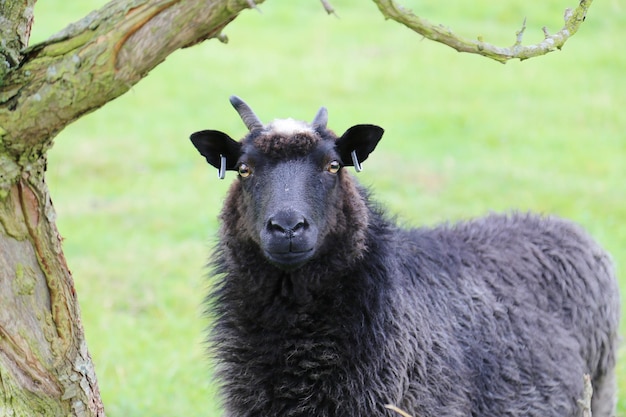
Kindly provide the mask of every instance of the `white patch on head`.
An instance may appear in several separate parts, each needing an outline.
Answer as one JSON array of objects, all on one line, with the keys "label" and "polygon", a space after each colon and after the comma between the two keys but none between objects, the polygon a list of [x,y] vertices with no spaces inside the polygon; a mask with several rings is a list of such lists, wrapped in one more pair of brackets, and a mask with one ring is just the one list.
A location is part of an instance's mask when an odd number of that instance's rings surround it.
[{"label": "white patch on head", "polygon": [[286,136],[290,136],[295,134],[310,133],[314,133],[314,130],[308,123],[290,118],[286,119],[277,119],[271,122],[265,129],[266,132],[273,132],[280,135]]}]

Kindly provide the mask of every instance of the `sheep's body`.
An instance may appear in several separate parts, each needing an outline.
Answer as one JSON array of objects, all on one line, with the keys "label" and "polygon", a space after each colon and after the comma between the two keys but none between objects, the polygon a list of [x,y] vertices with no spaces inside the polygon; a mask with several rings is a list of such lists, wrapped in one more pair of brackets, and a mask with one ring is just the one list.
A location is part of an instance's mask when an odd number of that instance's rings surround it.
[{"label": "sheep's body", "polygon": [[216,290],[218,319],[213,334],[221,365],[226,407],[232,416],[381,416],[384,404],[394,404],[415,416],[582,416],[578,400],[583,398],[583,374],[591,373],[596,393],[594,416],[610,416],[614,406],[613,341],[606,337],[616,331],[617,291],[606,254],[575,227],[558,219],[514,215],[494,216],[456,226],[402,231],[381,221],[370,232],[367,255],[359,262],[343,261],[351,267],[340,270],[312,269],[310,274],[275,274],[262,267],[262,255],[250,253],[254,249],[233,247],[246,253],[250,264],[237,260],[238,267],[233,271],[230,257],[223,252],[217,262],[226,272]]},{"label": "sheep's body", "polygon": [[[281,264],[269,253],[256,231],[274,227],[273,221],[256,227],[250,219],[260,215],[264,204],[246,194],[264,186],[241,180],[232,185],[222,213],[222,227],[214,264],[219,279],[210,298],[216,322],[212,333],[225,409],[229,416],[375,417],[392,414],[383,406],[390,403],[417,417],[492,416],[582,416],[583,374],[590,374],[594,390],[592,409],[595,417],[608,417],[614,414],[615,393],[614,372],[616,334],[619,317],[619,297],[611,262],[605,252],[577,227],[560,219],[525,214],[495,215],[455,225],[405,230],[388,221],[349,175],[341,170],[325,205],[330,205],[324,221],[334,226],[319,232],[321,240],[311,258],[294,266]],[[289,240],[303,229],[302,222],[292,228]],[[297,156],[298,164],[310,164]]]}]

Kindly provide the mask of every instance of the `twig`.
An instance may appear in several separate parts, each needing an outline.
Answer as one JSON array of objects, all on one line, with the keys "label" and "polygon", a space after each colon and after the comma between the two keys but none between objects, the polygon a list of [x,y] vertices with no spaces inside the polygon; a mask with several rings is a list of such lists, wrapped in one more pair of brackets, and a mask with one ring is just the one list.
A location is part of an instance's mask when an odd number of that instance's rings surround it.
[{"label": "twig", "polygon": [[568,39],[576,33],[586,16],[587,11],[593,0],[580,0],[579,4],[574,10],[566,9],[564,16],[565,23],[562,29],[551,35],[544,29],[545,39],[537,44],[525,46],[521,44],[523,34],[526,27],[526,19],[522,28],[516,34],[516,43],[510,47],[500,47],[484,42],[481,37],[477,40],[464,39],[442,25],[435,25],[397,4],[395,0],[373,0],[383,15],[404,25],[428,39],[442,43],[451,47],[460,52],[467,52],[482,55],[502,63],[512,59],[518,59],[522,60],[543,55],[562,47]]},{"label": "twig", "polygon": [[321,0],[321,2],[326,12],[330,15],[334,15],[337,17],[338,17],[334,9],[328,0]]},{"label": "twig", "polygon": [[403,417],[412,417],[410,414],[396,406],[391,404],[385,404],[384,407],[395,412],[399,414]]},{"label": "twig", "polygon": [[545,25],[542,29],[542,30],[544,34],[544,38],[546,39],[550,37],[550,34],[546,26]]},{"label": "twig", "polygon": [[582,417],[592,417],[591,405],[591,401],[593,393],[593,390],[591,382],[590,375],[586,373],[583,378],[584,382],[584,386],[583,397],[582,399],[578,400],[580,406],[582,410]]},{"label": "twig", "polygon": [[255,1],[256,0],[246,0],[248,5],[251,9],[254,9],[258,11],[259,12],[261,12],[260,8],[258,6]]},{"label": "twig", "polygon": [[224,44],[228,44],[229,40],[228,36],[222,32],[221,32],[215,37],[219,40],[218,41]]},{"label": "twig", "polygon": [[516,41],[515,45],[517,46],[521,46],[523,37],[526,27],[526,23],[527,19],[525,17],[521,28],[517,33],[516,31]]}]

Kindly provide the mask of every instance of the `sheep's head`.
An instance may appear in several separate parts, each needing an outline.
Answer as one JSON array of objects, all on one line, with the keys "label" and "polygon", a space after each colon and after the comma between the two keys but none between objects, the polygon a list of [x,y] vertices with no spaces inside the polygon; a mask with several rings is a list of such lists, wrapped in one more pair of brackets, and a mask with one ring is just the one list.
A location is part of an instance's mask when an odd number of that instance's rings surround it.
[{"label": "sheep's head", "polygon": [[[355,222],[367,222],[367,219],[349,219],[359,215],[347,213],[352,209],[346,207],[346,200],[360,198],[354,188],[354,184],[343,170],[344,166],[355,166],[358,170],[382,137],[383,129],[374,125],[364,124],[352,126],[340,138],[327,128],[327,111],[322,106],[311,124],[286,118],[264,125],[244,102],[236,97],[231,97],[231,102],[250,131],[239,143],[221,131],[205,130],[191,134],[191,141],[210,164],[218,169],[219,177],[223,178],[226,170],[238,171],[238,182],[230,192],[239,218],[233,227],[257,244],[268,261],[281,268],[288,270],[298,268],[324,250],[332,236],[337,236],[337,228],[347,229],[355,228]],[[365,204],[356,201],[354,205]]]}]

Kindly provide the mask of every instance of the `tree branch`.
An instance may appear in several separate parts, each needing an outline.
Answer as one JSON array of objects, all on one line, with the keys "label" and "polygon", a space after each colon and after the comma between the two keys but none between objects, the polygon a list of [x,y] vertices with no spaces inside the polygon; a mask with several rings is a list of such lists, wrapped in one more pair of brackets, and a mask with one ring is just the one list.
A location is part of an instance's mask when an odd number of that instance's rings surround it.
[{"label": "tree branch", "polygon": [[0,1],[0,85],[2,85],[2,80],[7,72],[12,68],[18,65],[22,58],[21,52],[28,44],[33,18],[33,10],[36,0],[21,0],[17,1]]},{"label": "tree branch", "polygon": [[[12,156],[13,161],[0,160],[0,166],[14,164],[20,167],[28,167],[41,158],[52,144],[53,137],[67,125],[81,116],[98,108],[127,91],[175,50],[220,35],[221,30],[249,5],[248,0],[115,0],[68,27],[48,40],[25,50],[24,57],[19,66],[9,71],[0,87],[0,149]],[[0,177],[0,196],[17,178]]]},{"label": "tree branch", "polygon": [[329,15],[333,15],[337,16],[337,15],[334,9],[328,0],[321,0],[322,6],[323,4],[324,9]]},{"label": "tree branch", "polygon": [[565,23],[562,29],[551,36],[544,27],[544,40],[536,44],[523,46],[521,42],[525,27],[525,20],[521,30],[517,32],[515,43],[510,47],[500,47],[485,42],[480,38],[476,40],[464,39],[442,25],[435,25],[399,5],[393,0],[374,0],[383,15],[402,24],[429,39],[449,46],[460,52],[465,52],[477,54],[505,63],[513,58],[522,60],[543,55],[562,47],[568,39],[576,33],[585,18],[587,11],[593,0],[581,0],[575,10],[566,9],[564,17]]}]

